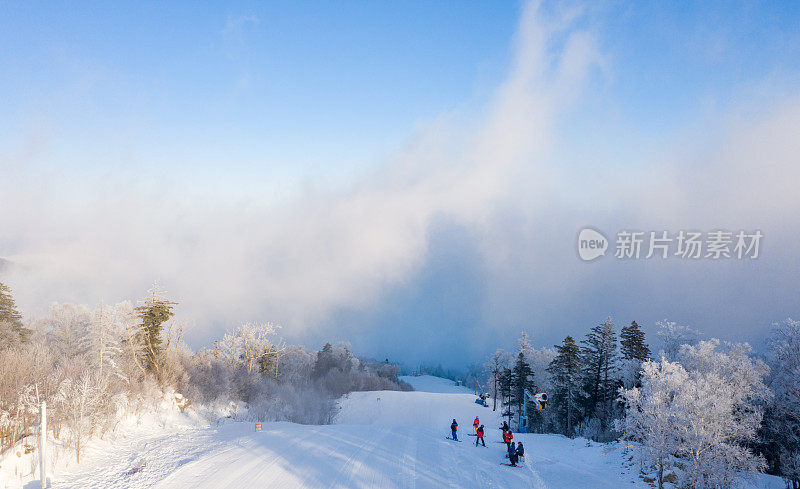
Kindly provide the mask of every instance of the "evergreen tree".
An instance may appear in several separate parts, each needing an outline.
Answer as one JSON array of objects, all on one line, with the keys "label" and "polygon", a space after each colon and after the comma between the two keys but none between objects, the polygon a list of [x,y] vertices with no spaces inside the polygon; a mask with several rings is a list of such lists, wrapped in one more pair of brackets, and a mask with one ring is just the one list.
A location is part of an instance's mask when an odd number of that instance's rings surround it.
[{"label": "evergreen tree", "polygon": [[529,365],[525,360],[525,356],[521,350],[518,354],[517,360],[513,368],[511,377],[512,387],[511,397],[514,405],[517,410],[518,418],[521,416],[525,407],[525,399],[524,392],[527,390],[533,394],[536,390],[536,386],[533,380],[533,373]]},{"label": "evergreen tree", "polygon": [[617,397],[616,392],[619,386],[617,375],[617,338],[611,318],[607,318],[604,322],[592,328],[583,342],[584,346],[581,352],[582,362],[584,366],[584,389],[587,395],[585,405],[587,418],[597,417],[600,421],[603,433],[608,429],[613,400]]},{"label": "evergreen tree", "polygon": [[629,360],[634,359],[643,362],[649,359],[651,353],[649,348],[645,341],[645,334],[640,328],[636,321],[632,321],[630,326],[623,327],[620,334],[620,349],[623,359]]},{"label": "evergreen tree", "polygon": [[28,340],[32,331],[24,327],[21,314],[18,310],[11,294],[11,288],[0,282],[0,341],[6,341],[15,343],[19,341],[24,342]]},{"label": "evergreen tree", "polygon": [[325,375],[330,369],[334,367],[336,363],[332,346],[328,341],[317,354],[317,357],[312,370],[312,378],[319,378]]},{"label": "evergreen tree", "polygon": [[173,307],[179,303],[166,300],[159,295],[158,287],[155,283],[151,291],[151,296],[135,308],[136,316],[141,320],[139,340],[143,351],[145,367],[151,371],[157,370],[160,356],[163,350],[163,340],[162,333],[164,323],[174,316]]},{"label": "evergreen tree", "polygon": [[580,406],[582,393],[581,388],[581,377],[582,373],[580,353],[580,349],[571,336],[567,336],[563,341],[562,345],[555,345],[558,354],[547,369],[551,376],[554,391],[551,396],[551,404],[555,410],[557,418],[561,423],[564,429],[564,435],[570,437],[574,436],[574,426],[581,420]]},{"label": "evergreen tree", "polygon": [[322,349],[317,354],[317,358],[312,371],[312,378],[319,378],[324,377],[330,370],[337,370],[341,372],[350,372],[356,363],[355,358],[350,352],[347,346],[341,344],[335,348],[330,343],[326,343]]},{"label": "evergreen tree", "polygon": [[632,321],[630,325],[622,328],[620,336],[620,349],[622,356],[621,366],[623,387],[628,388],[641,385],[641,369],[642,363],[650,359],[650,350],[645,341],[645,334],[640,328],[636,321]]},{"label": "evergreen tree", "polygon": [[502,406],[504,409],[500,416],[508,417],[508,424],[511,425],[512,409],[513,404],[512,393],[514,384],[513,379],[513,372],[508,367],[503,367],[498,377],[498,384],[500,393],[502,400]]}]

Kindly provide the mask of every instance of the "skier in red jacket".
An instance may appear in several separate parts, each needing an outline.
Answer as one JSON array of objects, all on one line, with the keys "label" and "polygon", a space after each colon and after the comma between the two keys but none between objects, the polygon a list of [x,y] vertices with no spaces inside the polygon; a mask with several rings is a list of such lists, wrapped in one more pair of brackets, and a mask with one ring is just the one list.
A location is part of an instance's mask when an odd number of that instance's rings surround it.
[{"label": "skier in red jacket", "polygon": [[477,415],[473,422],[473,427],[476,434],[477,432],[477,430],[480,425],[479,418]]},{"label": "skier in red jacket", "polygon": [[510,450],[511,442],[512,444],[513,435],[510,430],[504,433],[504,440],[506,444],[508,449]]},{"label": "skier in red jacket", "polygon": [[484,434],[484,427],[485,426],[481,425],[480,426],[476,428],[476,436],[477,434],[476,442],[476,446],[478,446],[478,444],[479,440],[481,444],[485,447]]}]

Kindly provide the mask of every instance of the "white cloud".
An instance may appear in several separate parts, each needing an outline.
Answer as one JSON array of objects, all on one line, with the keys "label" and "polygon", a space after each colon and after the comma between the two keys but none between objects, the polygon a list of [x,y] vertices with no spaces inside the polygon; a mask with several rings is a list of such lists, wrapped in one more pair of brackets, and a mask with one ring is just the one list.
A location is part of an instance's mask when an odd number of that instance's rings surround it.
[{"label": "white cloud", "polygon": [[[315,187],[282,204],[262,204],[256,195],[238,202],[199,197],[177,183],[167,185],[169,168],[164,180],[137,182],[133,177],[79,180],[68,175],[54,176],[25,162],[36,158],[36,151],[6,158],[2,170],[14,169],[19,176],[0,182],[0,243],[17,265],[2,277],[12,283],[20,304],[29,312],[44,309],[50,301],[110,302],[142,296],[156,278],[181,305],[181,313],[197,322],[194,338],[202,338],[213,321],[274,320],[294,331],[312,328],[338,309],[372,307],[387,289],[407,281],[427,260],[429,227],[438,219],[452,220],[473,230],[488,265],[487,308],[494,315],[494,329],[531,318],[531,296],[550,302],[549,307],[569,308],[588,287],[603,287],[603,276],[574,257],[574,233],[582,227],[612,223],[695,223],[724,226],[770,218],[797,217],[800,202],[792,188],[798,176],[800,104],[787,105],[772,114],[724,131],[715,141],[700,133],[675,153],[641,156],[652,164],[631,163],[630,168],[646,167],[636,173],[565,172],[559,168],[559,145],[582,143],[558,139],[559,129],[577,103],[591,75],[610,70],[590,30],[575,27],[580,14],[572,10],[547,16],[537,3],[528,3],[521,17],[514,60],[508,76],[486,108],[483,119],[465,127],[444,117],[429,124],[382,165],[341,191]],[[228,19],[227,35],[257,19]]]}]

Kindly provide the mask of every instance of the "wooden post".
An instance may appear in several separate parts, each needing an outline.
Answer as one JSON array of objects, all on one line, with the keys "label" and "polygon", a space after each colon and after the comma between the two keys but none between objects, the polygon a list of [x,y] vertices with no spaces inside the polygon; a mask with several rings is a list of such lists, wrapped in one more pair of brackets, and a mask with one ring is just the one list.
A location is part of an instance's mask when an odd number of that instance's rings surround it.
[{"label": "wooden post", "polygon": [[46,412],[46,402],[42,401],[40,408],[40,425],[39,448],[39,460],[41,484],[42,489],[46,489],[47,485],[46,466],[46,445],[47,435]]}]

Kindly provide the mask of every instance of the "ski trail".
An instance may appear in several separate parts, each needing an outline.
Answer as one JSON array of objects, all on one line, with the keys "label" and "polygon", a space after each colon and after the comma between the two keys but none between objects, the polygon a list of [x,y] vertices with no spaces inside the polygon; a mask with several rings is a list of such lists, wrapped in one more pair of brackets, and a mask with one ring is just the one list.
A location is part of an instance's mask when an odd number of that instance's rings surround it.
[{"label": "ski trail", "polygon": [[389,428],[380,428],[376,436],[372,436],[369,442],[361,445],[348,457],[342,466],[337,470],[338,476],[328,487],[331,489],[336,489],[340,488],[345,489],[356,486],[352,482],[355,474],[362,471],[362,469],[367,467],[365,460],[373,455],[378,444],[388,438]]},{"label": "ski trail", "polygon": [[533,462],[526,459],[525,462],[526,467],[530,473],[536,488],[539,489],[548,489],[548,487],[537,471],[533,469]]}]

